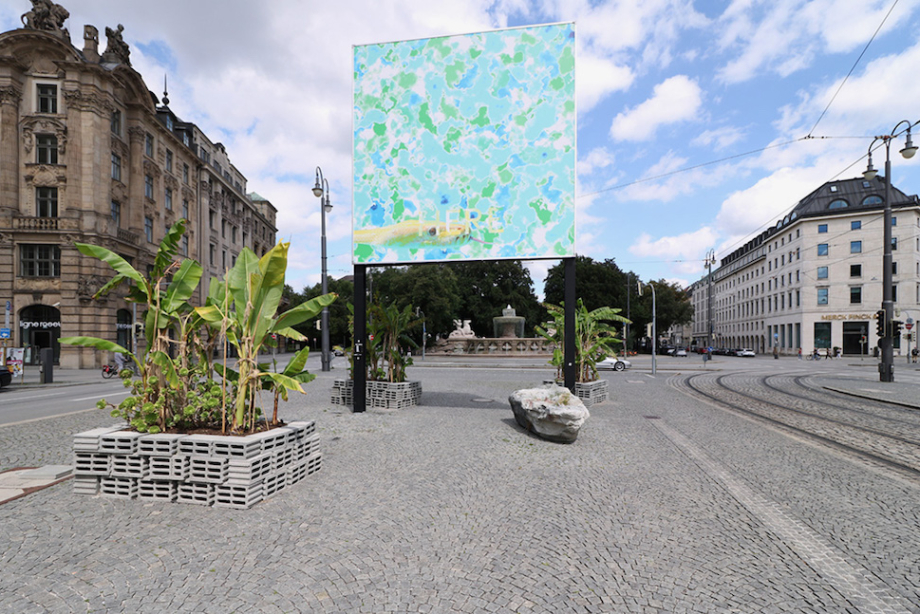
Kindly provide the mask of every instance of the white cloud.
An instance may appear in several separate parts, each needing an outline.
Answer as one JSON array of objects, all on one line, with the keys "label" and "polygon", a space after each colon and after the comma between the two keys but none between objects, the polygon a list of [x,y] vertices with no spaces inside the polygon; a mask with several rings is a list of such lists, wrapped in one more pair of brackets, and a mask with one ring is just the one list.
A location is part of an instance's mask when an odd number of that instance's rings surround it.
[{"label": "white cloud", "polygon": [[617,141],[644,141],[652,138],[659,127],[675,123],[692,120],[697,116],[702,103],[702,93],[698,84],[685,75],[678,75],[669,78],[654,87],[653,96],[635,107],[617,115],[613,120],[610,130],[610,136]]},{"label": "white cloud", "polygon": [[744,132],[738,128],[732,127],[722,127],[717,129],[703,131],[700,135],[691,141],[691,144],[706,147],[711,147],[716,151],[723,150],[744,138]]},{"label": "white cloud", "polygon": [[647,233],[642,233],[629,248],[630,253],[641,258],[670,261],[672,271],[684,274],[694,274],[702,271],[705,254],[717,241],[717,234],[713,228],[706,226],[695,231],[673,236],[654,239]]},{"label": "white cloud", "polygon": [[577,162],[577,172],[579,176],[589,175],[598,169],[605,169],[613,165],[615,161],[614,155],[604,147],[599,147],[592,150],[585,156]]},{"label": "white cloud", "polygon": [[583,114],[594,108],[599,101],[608,95],[616,91],[628,89],[634,79],[634,74],[628,67],[619,65],[610,59],[598,57],[588,52],[580,52],[577,59],[576,94],[579,114]]}]

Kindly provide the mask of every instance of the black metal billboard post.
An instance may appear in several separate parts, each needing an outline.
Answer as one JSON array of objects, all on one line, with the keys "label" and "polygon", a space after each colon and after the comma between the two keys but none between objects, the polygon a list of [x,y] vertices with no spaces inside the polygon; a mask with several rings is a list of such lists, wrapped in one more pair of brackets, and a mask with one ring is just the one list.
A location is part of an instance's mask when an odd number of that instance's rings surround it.
[{"label": "black metal billboard post", "polygon": [[357,413],[366,411],[366,334],[367,311],[366,298],[366,265],[354,265],[354,324],[353,385],[353,411]]},{"label": "black metal billboard post", "polygon": [[576,261],[575,257],[564,258],[564,371],[564,386],[574,393],[576,378],[575,351],[576,343],[576,333],[575,318],[576,308],[575,267]]}]

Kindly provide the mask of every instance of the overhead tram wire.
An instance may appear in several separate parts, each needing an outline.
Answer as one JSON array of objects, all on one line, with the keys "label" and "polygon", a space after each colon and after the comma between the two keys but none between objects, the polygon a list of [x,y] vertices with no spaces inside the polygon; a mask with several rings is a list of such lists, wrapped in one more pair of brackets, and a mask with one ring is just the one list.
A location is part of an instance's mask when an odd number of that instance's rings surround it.
[{"label": "overhead tram wire", "polygon": [[900,0],[894,0],[888,12],[882,20],[878,27],[856,60],[844,79],[840,84],[832,97],[808,134],[806,138],[811,138],[814,131],[827,112],[846,83],[858,65],[868,49],[884,25]]}]

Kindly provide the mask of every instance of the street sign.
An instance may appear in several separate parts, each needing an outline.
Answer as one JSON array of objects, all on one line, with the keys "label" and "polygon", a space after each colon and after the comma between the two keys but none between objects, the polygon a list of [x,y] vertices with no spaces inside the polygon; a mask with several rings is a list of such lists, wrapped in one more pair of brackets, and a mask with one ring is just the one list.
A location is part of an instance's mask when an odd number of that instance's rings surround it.
[{"label": "street sign", "polygon": [[9,339],[11,336],[11,329],[9,328],[0,328],[0,339]]},{"label": "street sign", "polygon": [[11,311],[12,307],[11,301],[8,300],[6,303],[6,311]]}]

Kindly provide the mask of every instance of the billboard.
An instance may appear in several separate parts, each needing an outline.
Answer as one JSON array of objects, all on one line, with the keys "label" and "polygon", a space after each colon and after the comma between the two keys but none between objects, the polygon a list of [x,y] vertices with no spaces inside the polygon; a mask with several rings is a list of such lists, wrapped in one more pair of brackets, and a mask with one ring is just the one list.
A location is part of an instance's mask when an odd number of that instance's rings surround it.
[{"label": "billboard", "polygon": [[576,136],[574,23],[567,23],[354,47],[353,186],[353,263],[382,264],[461,259],[472,260],[558,258],[575,255],[575,184]]}]

